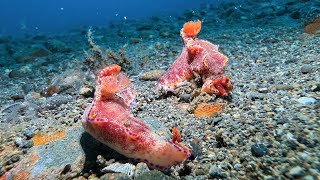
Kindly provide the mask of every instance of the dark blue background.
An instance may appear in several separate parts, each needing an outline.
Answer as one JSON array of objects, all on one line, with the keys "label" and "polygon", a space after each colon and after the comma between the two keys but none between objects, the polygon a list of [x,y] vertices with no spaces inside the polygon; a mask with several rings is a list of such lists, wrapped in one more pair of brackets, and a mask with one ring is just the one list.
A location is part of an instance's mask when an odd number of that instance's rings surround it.
[{"label": "dark blue background", "polygon": [[8,35],[45,32],[56,32],[86,25],[107,25],[109,21],[118,20],[125,20],[125,16],[128,20],[133,19],[146,17],[154,15],[163,16],[176,15],[187,9],[199,7],[201,3],[208,2],[218,2],[211,0],[146,0],[0,0],[0,35]]}]

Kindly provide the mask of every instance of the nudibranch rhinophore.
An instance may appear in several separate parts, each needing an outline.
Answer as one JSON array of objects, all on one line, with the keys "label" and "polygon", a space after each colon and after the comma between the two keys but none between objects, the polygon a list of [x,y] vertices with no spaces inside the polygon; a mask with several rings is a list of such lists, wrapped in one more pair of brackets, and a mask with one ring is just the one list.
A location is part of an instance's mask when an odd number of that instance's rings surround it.
[{"label": "nudibranch rhinophore", "polygon": [[201,21],[200,20],[196,21],[192,21],[185,23],[183,27],[180,32],[183,42],[184,46],[180,55],[169,68],[165,74],[161,77],[160,77],[156,86],[156,91],[161,92],[167,93],[169,91],[174,92],[175,88],[185,84],[186,82],[194,77],[194,74],[199,74],[203,82],[202,86],[201,91],[206,92],[210,94],[215,94],[223,96],[227,96],[231,92],[232,88],[231,82],[227,76],[223,76],[224,71],[228,58],[224,55],[218,51],[218,46],[211,43],[207,41],[196,38],[197,34],[200,32],[201,26]]},{"label": "nudibranch rhinophore", "polygon": [[136,93],[127,76],[121,71],[121,67],[117,65],[112,65],[103,69],[96,78],[97,88],[96,87],[95,97],[91,105],[86,109],[82,123],[85,130],[95,138],[120,153],[130,158],[136,159],[137,161],[146,162],[150,167],[162,170],[178,164],[185,160],[190,156],[191,152],[187,147],[180,143],[180,135],[176,128],[173,129],[173,135],[172,140],[165,140],[157,134],[151,130],[149,126],[140,120],[130,116],[130,108],[135,100]]}]

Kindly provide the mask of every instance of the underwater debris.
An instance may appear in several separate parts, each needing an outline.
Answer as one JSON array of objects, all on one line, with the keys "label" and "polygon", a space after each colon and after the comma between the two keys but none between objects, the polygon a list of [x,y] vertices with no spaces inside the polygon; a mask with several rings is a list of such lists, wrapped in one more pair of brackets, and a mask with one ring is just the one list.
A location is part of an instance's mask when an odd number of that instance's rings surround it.
[{"label": "underwater debris", "polygon": [[41,93],[41,96],[45,97],[49,97],[53,95],[58,93],[59,91],[59,90],[58,86],[54,85],[50,85],[46,87],[41,91],[40,95]]},{"label": "underwater debris", "polygon": [[207,118],[214,116],[212,115],[218,114],[223,110],[223,106],[219,104],[200,103],[200,105],[199,103],[194,111],[194,115],[199,118],[200,117],[209,117]]},{"label": "underwater debris", "polygon": [[118,57],[112,50],[108,50],[105,54],[100,47],[93,42],[92,34],[92,30],[90,28],[87,33],[88,41],[90,49],[90,51],[89,52],[85,51],[86,57],[84,61],[83,62],[94,74],[95,75],[99,74],[99,71],[104,68],[103,67],[114,64],[118,64],[123,67],[126,70],[130,68],[131,63],[125,56],[125,52],[124,47],[120,48],[118,52]]},{"label": "underwater debris", "polygon": [[308,33],[309,34],[315,34],[320,33],[320,17],[317,18],[313,21],[309,23],[304,26],[304,32]]},{"label": "underwater debris", "polygon": [[121,67],[117,65],[112,65],[104,68],[96,78],[97,87],[95,94],[95,98],[91,105],[86,110],[82,120],[82,123],[85,130],[94,137],[101,142],[120,153],[130,158],[133,158],[139,161],[147,163],[149,167],[163,170],[172,166],[180,163],[190,156],[190,150],[182,144],[180,142],[180,134],[177,129],[173,130],[173,135],[172,140],[165,140],[164,138],[153,131],[151,126],[140,120],[130,116],[130,108],[135,100],[136,93],[127,76],[122,71],[120,73]]},{"label": "underwater debris", "polygon": [[226,96],[229,95],[232,89],[232,85],[227,76],[223,76],[224,69],[228,60],[228,58],[224,55],[218,51],[218,46],[211,43],[207,41],[196,38],[197,34],[200,32],[201,26],[201,21],[186,22],[180,32],[184,45],[184,46],[180,55],[169,68],[167,71],[158,81],[156,88],[157,92],[166,93],[169,91],[174,92],[176,88],[181,86],[191,79],[194,79],[197,75],[201,77],[202,81],[202,87],[201,91],[222,96]]},{"label": "underwater debris", "polygon": [[120,48],[118,52],[119,56],[119,58],[112,50],[108,50],[106,56],[111,59],[113,64],[118,64],[125,69],[129,68],[130,64],[130,62],[125,56],[125,50],[123,46],[122,48]]}]

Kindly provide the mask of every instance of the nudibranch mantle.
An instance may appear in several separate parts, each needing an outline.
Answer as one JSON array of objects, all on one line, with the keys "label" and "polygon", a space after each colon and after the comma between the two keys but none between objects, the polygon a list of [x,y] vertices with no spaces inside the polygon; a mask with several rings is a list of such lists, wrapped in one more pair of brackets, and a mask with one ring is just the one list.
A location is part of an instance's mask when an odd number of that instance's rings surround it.
[{"label": "nudibranch mantle", "polygon": [[184,46],[180,55],[169,68],[165,74],[161,77],[159,79],[156,86],[156,91],[165,93],[169,91],[174,92],[175,88],[185,84],[186,82],[194,77],[194,74],[198,74],[201,78],[203,82],[202,86],[201,91],[206,92],[210,94],[215,94],[223,96],[227,96],[231,92],[232,88],[231,82],[227,76],[223,76],[225,66],[228,61],[227,57],[218,51],[218,46],[211,43],[207,41],[196,38],[197,34],[200,32],[201,26],[201,21],[192,21],[185,23],[183,27],[180,32],[183,42]]},{"label": "nudibranch mantle", "polygon": [[190,156],[191,152],[187,147],[180,143],[180,133],[175,128],[172,140],[167,141],[151,130],[149,126],[140,120],[130,116],[130,107],[135,100],[136,93],[133,87],[131,86],[130,81],[124,73],[120,72],[121,67],[117,65],[112,65],[103,69],[96,78],[97,86],[95,94],[95,98],[91,104],[86,110],[82,122],[84,129],[95,138],[120,153],[130,158],[134,158],[138,161],[145,162],[152,168],[163,170],[172,166],[180,163],[185,160]]}]

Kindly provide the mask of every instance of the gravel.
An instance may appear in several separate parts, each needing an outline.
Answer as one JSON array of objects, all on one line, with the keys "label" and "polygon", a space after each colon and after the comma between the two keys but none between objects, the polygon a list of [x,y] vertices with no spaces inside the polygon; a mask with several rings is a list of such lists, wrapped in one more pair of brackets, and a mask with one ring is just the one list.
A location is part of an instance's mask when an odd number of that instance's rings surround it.
[{"label": "gravel", "polygon": [[[85,141],[86,134],[74,132],[74,128],[81,129],[81,118],[85,109],[92,100],[95,84],[91,74],[84,76],[82,63],[83,49],[87,42],[82,29],[59,36],[43,36],[34,38],[57,39],[72,49],[72,55],[59,52],[54,54],[54,61],[45,58],[32,62],[32,66],[24,64],[16,64],[12,66],[0,66],[0,81],[1,125],[0,130],[1,162],[10,158],[15,150],[19,151],[19,161],[16,156],[11,160],[12,164],[0,167],[0,175],[11,169],[30,163],[29,170],[34,168],[28,159],[35,153],[40,152],[36,166],[37,174],[44,169],[52,167],[47,174],[57,179],[62,168],[68,163],[77,172],[67,172],[68,177],[97,179],[102,178],[130,178],[122,173],[100,173],[101,169],[109,163],[131,163],[136,167],[134,179],[152,178],[157,179],[207,179],[212,178],[221,179],[225,178],[232,179],[318,179],[320,170],[319,104],[320,96],[319,35],[311,35],[304,33],[301,27],[303,19],[290,19],[290,9],[294,9],[303,16],[303,11],[310,9],[312,1],[293,1],[285,5],[261,4],[260,12],[248,10],[259,1],[250,1],[249,5],[244,3],[240,6],[226,5],[218,11],[207,5],[200,10],[190,11],[178,17],[167,17],[115,24],[111,27],[94,28],[95,41],[100,47],[115,49],[125,45],[126,55],[133,65],[127,71],[138,94],[137,101],[132,110],[132,115],[147,122],[154,118],[170,129],[177,127],[181,132],[182,143],[192,149],[192,156],[184,163],[173,167],[166,171],[148,170],[145,164],[136,162],[124,157],[120,158],[112,150],[103,151],[106,147],[90,139]],[[219,45],[219,50],[229,58],[225,73],[230,79],[233,85],[232,95],[226,99],[216,96],[201,98],[214,103],[223,104],[224,108],[221,113],[209,119],[199,118],[181,108],[188,104],[193,95],[188,93],[176,95],[160,96],[154,93],[155,81],[140,81],[138,75],[156,69],[166,70],[179,54],[182,48],[179,34],[182,24],[191,19],[205,19],[199,37]],[[63,74],[70,75],[70,69],[75,70],[78,79],[73,79],[66,90],[47,98],[41,97],[40,91],[50,82]],[[53,142],[48,146],[33,147],[32,138],[38,131],[44,133],[59,131],[73,132],[72,138],[65,137],[63,141]],[[20,40],[11,37],[5,45],[15,44],[15,52],[29,44],[40,43],[31,38]],[[140,40],[128,45],[127,37]],[[23,99],[10,99],[17,95],[24,95]],[[84,164],[75,162],[78,156],[89,158],[78,160]],[[164,133],[167,139],[171,138],[170,131]],[[54,162],[61,168],[56,171],[53,167]],[[273,7],[286,7],[290,8],[279,10]],[[76,147],[80,149],[76,153],[71,151]],[[47,69],[48,64],[56,70]],[[82,147],[76,146],[80,139]],[[87,170],[84,174],[80,173],[83,169]],[[155,129],[160,127],[153,123]],[[71,61],[74,57],[78,62]]]}]

